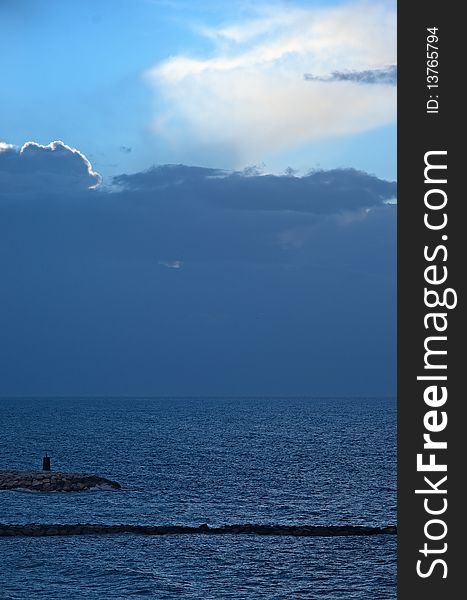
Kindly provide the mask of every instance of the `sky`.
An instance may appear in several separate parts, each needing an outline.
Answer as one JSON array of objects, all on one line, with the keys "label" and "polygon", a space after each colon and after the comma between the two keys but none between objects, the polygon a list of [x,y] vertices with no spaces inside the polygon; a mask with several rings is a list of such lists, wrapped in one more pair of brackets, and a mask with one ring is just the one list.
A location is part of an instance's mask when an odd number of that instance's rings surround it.
[{"label": "sky", "polygon": [[2,53],[0,108],[0,275],[2,306],[0,313],[0,396],[263,395],[386,396],[395,394],[396,281],[395,8],[394,2],[189,2],[173,0],[116,0],[99,2],[64,0],[0,0],[0,31],[6,52]]},{"label": "sky", "polygon": [[394,68],[396,55],[395,2],[387,0],[360,2],[310,1],[262,1],[164,0],[41,0],[0,0],[0,34],[5,51],[1,59],[0,134],[2,141],[20,146],[28,140],[44,144],[59,139],[85,153],[103,177],[143,170],[154,164],[179,163],[229,169],[261,165],[266,172],[279,173],[290,167],[304,173],[313,168],[353,167],[392,181],[396,178],[395,79],[357,77],[359,73],[380,72]]}]

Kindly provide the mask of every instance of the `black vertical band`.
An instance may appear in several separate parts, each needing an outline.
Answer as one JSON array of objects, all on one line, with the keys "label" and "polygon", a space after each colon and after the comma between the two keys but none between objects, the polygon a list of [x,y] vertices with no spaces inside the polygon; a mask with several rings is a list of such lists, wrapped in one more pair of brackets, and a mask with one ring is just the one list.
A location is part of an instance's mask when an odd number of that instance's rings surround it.
[{"label": "black vertical band", "polygon": [[398,5],[398,444],[398,597],[403,600],[417,598],[426,600],[456,598],[462,588],[465,524],[462,518],[464,466],[466,432],[464,431],[463,408],[467,404],[461,375],[467,368],[464,346],[465,312],[462,275],[466,272],[463,262],[467,259],[467,236],[464,205],[467,200],[459,182],[463,172],[462,130],[465,126],[465,119],[460,107],[465,70],[461,67],[466,53],[463,46],[467,31],[461,32],[462,20],[457,3],[426,0],[420,3],[402,1]]}]

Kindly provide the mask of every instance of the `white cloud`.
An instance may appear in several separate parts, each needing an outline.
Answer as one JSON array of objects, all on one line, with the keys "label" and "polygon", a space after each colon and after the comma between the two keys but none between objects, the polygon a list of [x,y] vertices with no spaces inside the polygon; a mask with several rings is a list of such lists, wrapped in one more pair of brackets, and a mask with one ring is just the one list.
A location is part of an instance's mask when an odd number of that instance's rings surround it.
[{"label": "white cloud", "polygon": [[158,101],[164,100],[164,108],[159,108],[153,122],[154,130],[176,145],[198,145],[203,148],[230,148],[242,164],[261,161],[266,154],[288,149],[314,140],[357,133],[389,123],[395,119],[397,93],[387,85],[364,86],[355,81],[320,82],[303,80],[305,72],[325,76],[335,71],[359,71],[384,68],[396,62],[396,16],[394,3],[385,1],[353,4],[324,9],[275,8],[267,13],[263,8],[256,18],[214,29],[205,28],[199,31],[214,42],[213,56],[203,59],[190,56],[174,56],[145,73],[157,95]]},{"label": "white cloud", "polygon": [[168,268],[175,269],[179,269],[183,266],[183,262],[179,260],[168,260],[170,261],[164,260],[160,260],[159,259],[158,264]]},{"label": "white cloud", "polygon": [[0,141],[0,152],[6,152],[10,150],[14,150],[15,148],[15,146],[11,144],[4,142]]}]

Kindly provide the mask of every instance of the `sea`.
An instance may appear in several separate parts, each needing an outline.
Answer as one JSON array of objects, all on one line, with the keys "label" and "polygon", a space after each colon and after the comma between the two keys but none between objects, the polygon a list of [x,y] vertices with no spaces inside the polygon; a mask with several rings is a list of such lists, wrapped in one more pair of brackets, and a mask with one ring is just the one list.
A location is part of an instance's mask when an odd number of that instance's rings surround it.
[{"label": "sea", "polygon": [[[0,469],[40,470],[43,453],[50,454],[54,471],[94,473],[120,482],[122,490],[96,490],[75,493],[12,491],[0,491],[0,523],[68,523],[218,525],[238,523],[383,526],[396,524],[396,400],[385,398],[13,398],[0,400]],[[240,535],[187,535],[147,536],[126,534],[106,536],[0,538],[0,599],[97,600],[136,598],[221,600],[280,599],[379,600],[396,599],[396,536],[302,537]]]}]

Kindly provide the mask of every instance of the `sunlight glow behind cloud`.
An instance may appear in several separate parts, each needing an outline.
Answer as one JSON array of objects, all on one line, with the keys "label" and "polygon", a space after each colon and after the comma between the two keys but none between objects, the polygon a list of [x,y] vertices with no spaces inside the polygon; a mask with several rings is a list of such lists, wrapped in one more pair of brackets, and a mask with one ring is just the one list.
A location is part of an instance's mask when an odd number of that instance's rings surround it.
[{"label": "sunlight glow behind cloud", "polygon": [[20,155],[42,155],[45,153],[55,153],[67,157],[72,156],[78,159],[78,162],[84,163],[89,177],[96,180],[96,183],[87,187],[91,189],[97,188],[101,183],[101,175],[95,171],[87,157],[79,150],[64,143],[60,140],[56,140],[47,145],[43,145],[33,141],[26,142],[21,148],[19,152]]},{"label": "sunlight glow behind cloud", "polygon": [[82,152],[60,141],[54,141],[45,146],[33,141],[28,141],[20,148],[4,142],[0,142],[0,196],[4,195],[31,192],[38,193],[45,190],[50,193],[75,193],[79,190],[94,190],[101,185],[102,179],[99,173],[94,170],[90,162]]},{"label": "sunlight glow behind cloud", "polygon": [[[397,91],[384,83],[369,86],[353,80],[319,81],[334,72],[385,69],[396,62],[396,21],[395,6],[389,2],[353,3],[325,9],[284,8],[259,9],[255,17],[247,21],[230,24],[217,29],[205,28],[197,30],[214,43],[212,57],[175,56],[157,65],[146,73],[160,103],[153,121],[154,132],[176,146],[190,144],[204,149],[212,147],[213,157],[221,149],[235,157],[239,165],[263,160],[266,154],[286,150],[321,139],[356,134],[395,121]],[[317,81],[304,81],[304,74],[310,72],[317,75]]]}]

